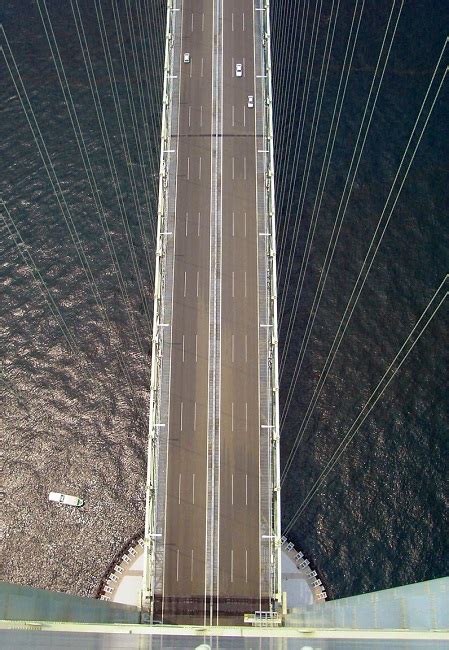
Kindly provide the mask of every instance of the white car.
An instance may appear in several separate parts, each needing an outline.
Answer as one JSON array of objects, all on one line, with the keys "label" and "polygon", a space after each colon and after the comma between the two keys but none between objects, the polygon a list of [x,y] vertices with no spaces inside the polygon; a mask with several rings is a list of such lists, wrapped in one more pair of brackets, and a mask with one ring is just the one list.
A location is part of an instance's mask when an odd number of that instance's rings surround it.
[{"label": "white car", "polygon": [[242,77],[243,75],[243,67],[241,63],[237,63],[235,67],[235,71],[236,77]]},{"label": "white car", "polygon": [[254,98],[251,94],[250,96],[249,94],[247,104],[248,108],[254,108]]},{"label": "white car", "polygon": [[80,507],[84,505],[84,501],[80,498],[75,496],[54,492],[50,492],[48,497],[49,501],[54,501],[62,504],[76,507]]},{"label": "white car", "polygon": [[184,55],[183,59],[184,63],[189,64],[190,62],[190,53],[186,52]]}]

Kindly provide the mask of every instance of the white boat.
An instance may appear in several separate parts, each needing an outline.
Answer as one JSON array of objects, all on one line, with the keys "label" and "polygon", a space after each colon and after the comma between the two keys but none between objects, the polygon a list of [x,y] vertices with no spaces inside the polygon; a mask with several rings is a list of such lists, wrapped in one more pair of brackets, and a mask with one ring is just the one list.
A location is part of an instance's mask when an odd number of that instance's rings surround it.
[{"label": "white boat", "polygon": [[74,506],[75,507],[79,507],[84,505],[84,501],[80,498],[75,496],[62,494],[57,492],[50,492],[48,497],[49,501],[54,501],[66,505]]}]

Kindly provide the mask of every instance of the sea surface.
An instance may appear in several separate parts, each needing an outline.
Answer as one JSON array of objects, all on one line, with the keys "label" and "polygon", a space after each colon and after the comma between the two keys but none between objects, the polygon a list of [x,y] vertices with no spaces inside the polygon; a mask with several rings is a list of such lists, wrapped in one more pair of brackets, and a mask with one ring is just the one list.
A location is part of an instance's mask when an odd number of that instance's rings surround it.
[{"label": "sea surface", "polygon": [[[99,0],[81,0],[71,3],[2,0],[0,37],[6,58],[1,57],[0,146],[1,221],[2,467],[3,475],[1,519],[6,563],[0,579],[84,595],[93,595],[109,563],[125,542],[143,528],[154,244],[156,213],[164,21],[164,0],[138,0],[134,3]],[[340,597],[448,574],[446,473],[448,452],[447,350],[448,304],[446,300],[335,466],[288,533],[316,567],[331,597]],[[283,355],[296,286],[303,284],[281,379],[281,410],[285,403],[347,175],[391,8],[401,3],[382,0],[271,1],[272,16],[279,278],[279,307],[283,306],[280,351]],[[448,272],[449,140],[449,82],[445,79],[337,354],[282,488],[283,524],[285,529]],[[284,467],[308,406],[388,195],[449,30],[449,4],[443,0],[419,0],[404,3],[321,301],[282,432],[281,456]],[[307,239],[350,30],[360,17],[360,24],[318,219],[306,265]],[[313,125],[318,109],[317,94],[328,27],[335,31],[315,138]],[[60,509],[46,500],[50,489],[84,496],[87,506],[81,510]],[[286,270],[296,224],[298,235],[290,278]],[[307,17],[303,51],[300,36],[301,16]],[[447,50],[437,71],[437,83],[449,59]],[[93,63],[94,81],[85,70]]]}]

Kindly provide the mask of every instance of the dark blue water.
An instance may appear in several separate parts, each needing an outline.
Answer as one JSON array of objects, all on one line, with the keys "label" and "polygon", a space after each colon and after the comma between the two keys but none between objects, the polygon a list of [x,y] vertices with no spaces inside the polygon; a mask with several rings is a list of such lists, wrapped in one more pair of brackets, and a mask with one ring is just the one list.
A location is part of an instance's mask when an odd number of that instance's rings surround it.
[{"label": "dark blue water", "polygon": [[[125,156],[93,1],[79,1],[126,214],[120,214],[70,5],[47,3],[104,211],[106,238],[87,179],[36,3],[3,1],[1,19],[94,279],[87,279],[3,59],[0,131],[2,196],[11,216],[0,222],[2,246],[2,338],[3,426],[5,432],[3,506],[7,561],[2,579],[92,596],[106,566],[123,543],[143,526],[150,331],[140,287],[151,296],[151,272],[146,259],[154,253],[152,226],[155,222],[161,78],[158,62],[163,52],[163,2],[133,2],[132,22],[136,30],[136,54],[143,70],[145,51],[149,56],[143,85],[147,114],[141,110],[125,2],[118,7],[139,129],[136,140],[111,3],[101,1],[130,150]],[[447,438],[447,398],[445,394],[447,307],[442,308],[340,461],[290,534],[315,563],[334,597],[447,574],[447,543],[443,523],[447,505],[443,484]],[[447,272],[448,138],[447,83],[435,109],[350,325],[283,490],[283,521],[288,522]],[[364,153],[301,374],[283,431],[282,455],[284,463],[322,368],[448,30],[448,3],[411,2],[404,8]],[[286,394],[320,272],[391,4],[366,0],[344,107],[283,380],[281,402]],[[287,295],[287,315],[298,276],[354,3],[342,0],[292,277]],[[274,93],[292,93],[297,48],[290,45],[287,37],[295,25],[295,3],[273,2]],[[294,175],[292,150],[282,139],[291,120],[299,120],[300,102],[286,114],[275,113],[278,179],[284,171],[294,191],[293,209],[297,211],[305,148]],[[306,129],[310,129],[330,4],[323,3]],[[82,513],[51,507],[46,500],[51,489],[84,495],[89,504]],[[23,256],[30,252],[64,320],[52,313]],[[279,233],[286,227],[285,196],[278,195]],[[145,42],[139,37],[139,7],[145,8]],[[13,221],[26,244],[18,247],[10,235]],[[106,241],[113,244],[121,274],[118,279]],[[91,285],[95,285],[109,317],[105,322]],[[75,347],[66,341],[60,324],[73,335]],[[287,84],[281,88],[281,69],[288,70]],[[280,292],[284,290],[285,268],[280,268]],[[129,294],[129,310],[123,306],[123,289]],[[142,144],[143,171],[137,141]]]},{"label": "dark blue water", "polygon": [[[444,487],[448,448],[447,381],[448,306],[446,301],[336,466],[291,531],[292,540],[305,549],[317,565],[331,596],[343,596],[446,575],[448,571],[447,516],[447,492]],[[283,487],[283,526],[288,523],[369,396],[448,271],[449,89],[447,79],[429,122],[353,316]],[[284,465],[313,393],[376,226],[448,32],[449,3],[420,1],[405,4],[400,20],[321,303],[283,431],[281,452]],[[287,227],[287,241],[292,240],[294,220],[302,216],[293,274],[288,290],[282,283],[287,265],[280,267],[280,295],[287,291],[284,325],[288,321],[303,256],[355,3],[341,2],[316,142],[302,214],[298,207],[325,40],[332,3],[324,1],[322,10],[299,165],[295,175],[292,162],[296,133],[290,146],[286,136],[291,119],[299,123],[301,99],[294,104],[294,71],[300,72],[299,99],[306,82],[306,66],[299,67],[300,46],[284,47],[298,22],[294,11],[305,6],[309,28],[305,42],[308,53],[315,9],[319,12],[320,3],[273,3],[274,85],[276,99],[287,92],[295,109],[275,112],[277,171],[287,169],[287,186],[293,189],[293,216],[288,227],[288,193],[278,192],[278,241]],[[285,399],[304,333],[346,177],[392,2],[365,2],[338,131],[285,370],[281,385],[281,404]],[[438,79],[449,60],[446,52]],[[281,328],[281,352],[286,331]]]}]

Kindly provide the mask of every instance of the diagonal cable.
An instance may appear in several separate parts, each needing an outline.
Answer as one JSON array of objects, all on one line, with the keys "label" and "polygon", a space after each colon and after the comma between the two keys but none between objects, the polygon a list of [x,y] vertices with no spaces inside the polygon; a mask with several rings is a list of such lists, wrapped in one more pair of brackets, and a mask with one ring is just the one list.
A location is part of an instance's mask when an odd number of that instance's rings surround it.
[{"label": "diagonal cable", "polygon": [[327,477],[341,457],[381,397],[423,334],[448,295],[449,275],[446,275],[418,320],[406,338],[404,342],[361,410],[342,439],[328,462],[285,528],[283,532],[288,533],[304,511]]},{"label": "diagonal cable", "polygon": [[[386,231],[419,146],[449,69],[445,68],[429,106],[427,115],[420,129],[418,127],[421,121],[421,117],[427,104],[444,54],[449,40],[447,39],[442,49],[410,136],[392,184],[360,270],[336,333],[318,381],[297,434],[282,474],[281,483],[284,482],[319,397],[338,350],[341,342],[348,327],[369,273]],[[418,131],[418,135],[414,143],[415,135]],[[395,186],[399,180],[399,187]]]}]

